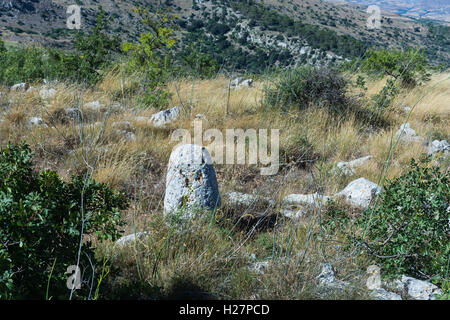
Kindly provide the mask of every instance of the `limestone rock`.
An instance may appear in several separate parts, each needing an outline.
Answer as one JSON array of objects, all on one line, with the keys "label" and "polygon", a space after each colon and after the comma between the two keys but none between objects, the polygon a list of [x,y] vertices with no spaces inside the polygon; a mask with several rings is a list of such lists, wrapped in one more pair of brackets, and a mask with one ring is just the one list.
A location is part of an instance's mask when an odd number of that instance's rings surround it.
[{"label": "limestone rock", "polygon": [[400,128],[396,133],[396,137],[399,137],[400,141],[407,143],[424,141],[423,140],[423,139],[418,136],[417,135],[414,129],[411,128],[409,123],[405,123],[400,126]]},{"label": "limestone rock", "polygon": [[296,220],[301,218],[307,213],[305,209],[301,208],[302,209],[282,209],[280,210],[280,214],[286,217],[291,219]]},{"label": "limestone rock", "polygon": [[80,110],[76,108],[68,108],[64,110],[66,117],[71,118],[69,119],[77,120],[82,119],[82,114]]},{"label": "limestone rock", "polygon": [[232,192],[224,195],[227,199],[230,204],[242,206],[246,206],[248,207],[260,201],[264,201],[269,203],[269,205],[275,206],[275,201],[271,199],[264,197],[260,197],[249,194],[242,193],[238,192]]},{"label": "limestone rock", "polygon": [[151,116],[150,121],[154,127],[163,128],[165,127],[165,125],[170,123],[174,121],[179,117],[180,111],[178,106],[162,111],[161,111]]},{"label": "limestone rock", "polygon": [[330,198],[327,196],[321,195],[317,193],[312,193],[314,194],[293,194],[287,195],[284,199],[284,203],[290,205],[297,205],[299,206],[307,204],[308,205],[320,206],[322,204],[326,203],[326,201]]},{"label": "limestone rock", "polygon": [[230,88],[238,89],[244,87],[252,87],[253,83],[253,79],[245,79],[241,77],[237,77],[230,82]]},{"label": "limestone rock", "polygon": [[331,264],[322,264],[321,267],[321,272],[317,278],[319,282],[319,286],[336,289],[343,289],[348,286],[348,283],[340,280],[335,279],[335,274],[333,268]]},{"label": "limestone rock", "polygon": [[56,90],[52,88],[47,88],[43,87],[39,92],[40,97],[45,100],[45,99],[49,99],[54,97],[56,94]]},{"label": "limestone rock", "polygon": [[118,122],[113,122],[111,125],[112,128],[115,128],[128,131],[131,131],[133,128],[130,122],[128,121],[116,121]]},{"label": "limestone rock", "polygon": [[198,119],[202,120],[207,121],[207,117],[203,114],[197,114],[196,113],[195,118]]},{"label": "limestone rock", "polygon": [[311,206],[317,208],[326,203],[329,198],[328,196],[321,195],[317,193],[312,194],[292,194],[288,195],[283,199],[283,203],[284,207],[280,210],[280,214],[288,218],[293,219],[298,219],[304,216],[307,212],[307,208]]},{"label": "limestone rock", "polygon": [[135,233],[125,236],[122,237],[116,241],[116,245],[118,245],[122,247],[127,245],[131,244],[137,240],[141,240],[148,236],[148,232],[139,232]]},{"label": "limestone rock", "polygon": [[360,178],[353,181],[348,185],[340,192],[335,195],[338,196],[344,196],[347,201],[356,206],[360,206],[366,208],[369,206],[372,199],[381,192],[381,187],[374,183],[364,178]]},{"label": "limestone rock", "polygon": [[10,90],[15,91],[25,91],[28,87],[29,86],[25,83],[18,83],[11,86]]},{"label": "limestone rock", "polygon": [[419,280],[414,278],[403,275],[401,280],[405,287],[406,292],[409,298],[417,300],[433,300],[435,295],[442,294],[442,291],[435,285],[428,281]]},{"label": "limestone rock", "polygon": [[336,164],[335,171],[346,175],[350,175],[355,174],[354,168],[358,167],[370,161],[370,160],[374,157],[370,155],[365,157],[360,158],[347,162],[339,162]]},{"label": "limestone rock", "polygon": [[379,267],[375,265],[372,265],[367,268],[367,274],[369,274],[369,276],[366,282],[366,285],[369,290],[376,290],[381,288],[381,278],[380,267]]},{"label": "limestone rock", "polygon": [[151,121],[149,117],[142,116],[138,116],[134,118],[134,122],[140,125],[146,125],[150,123]]},{"label": "limestone rock", "polygon": [[429,145],[428,150],[428,155],[433,155],[439,153],[443,153],[445,154],[450,152],[450,145],[447,140],[443,140],[439,141],[440,140],[435,140]]},{"label": "limestone rock", "polygon": [[375,300],[402,300],[402,298],[401,296],[397,294],[386,290],[382,288],[378,288],[378,289],[373,290],[369,293],[371,297]]},{"label": "limestone rock", "polygon": [[92,111],[96,112],[100,112],[102,107],[102,105],[100,101],[94,101],[87,103],[83,106],[86,108]]},{"label": "limestone rock", "polygon": [[47,126],[44,122],[42,118],[38,117],[32,117],[28,120],[27,125],[30,126],[42,126],[47,127]]},{"label": "limestone rock", "polygon": [[182,216],[187,218],[191,216],[195,213],[195,209],[200,209],[213,210],[221,205],[221,201],[215,172],[210,155],[206,148],[198,145],[190,144],[186,144],[178,147],[172,152],[169,161],[166,182],[166,188],[164,202],[164,213],[169,214],[181,210]]},{"label": "limestone rock", "polygon": [[125,130],[116,130],[116,134],[123,136],[124,139],[128,141],[134,141],[136,140],[136,136],[133,132]]},{"label": "limestone rock", "polygon": [[258,261],[260,262],[255,262],[250,264],[247,268],[250,271],[259,274],[264,274],[264,273],[267,269],[269,266],[269,261]]}]

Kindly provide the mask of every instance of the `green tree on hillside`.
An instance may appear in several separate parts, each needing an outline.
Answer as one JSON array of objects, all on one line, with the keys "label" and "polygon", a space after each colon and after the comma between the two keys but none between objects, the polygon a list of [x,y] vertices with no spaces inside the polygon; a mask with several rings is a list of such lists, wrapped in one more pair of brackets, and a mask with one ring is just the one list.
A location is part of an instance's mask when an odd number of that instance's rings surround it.
[{"label": "green tree on hillside", "polygon": [[176,43],[174,34],[175,26],[173,22],[177,17],[169,14],[157,12],[152,12],[139,6],[134,11],[139,14],[141,18],[141,23],[150,30],[140,34],[139,43],[124,42],[123,47],[123,51],[130,54],[130,60],[128,66],[128,71],[131,72],[138,70],[144,75],[143,84],[147,92],[144,101],[147,105],[161,106],[165,104],[169,95],[164,89],[165,85],[170,74],[171,60],[171,52]]},{"label": "green tree on hillside", "polygon": [[100,78],[99,69],[103,68],[111,60],[113,55],[121,53],[121,41],[117,36],[111,37],[106,34],[111,18],[108,19],[104,10],[100,5],[96,20],[96,24],[92,32],[87,35],[82,34],[78,34],[74,42],[74,46],[80,58],[79,75],[80,79],[85,79],[91,82],[95,82]]},{"label": "green tree on hillside", "polygon": [[410,48],[406,51],[395,49],[385,49],[379,50],[371,49],[367,51],[366,56],[361,65],[361,70],[371,75],[381,77],[386,76],[390,76],[400,81],[401,84],[406,87],[413,87],[418,84],[429,79],[428,64],[424,51],[421,49],[416,49]]}]

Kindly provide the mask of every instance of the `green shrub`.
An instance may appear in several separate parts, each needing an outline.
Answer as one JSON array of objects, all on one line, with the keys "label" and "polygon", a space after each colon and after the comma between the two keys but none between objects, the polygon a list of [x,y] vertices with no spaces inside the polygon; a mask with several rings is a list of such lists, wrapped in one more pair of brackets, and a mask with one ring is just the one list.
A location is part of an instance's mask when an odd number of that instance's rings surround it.
[{"label": "green shrub", "polygon": [[170,74],[171,64],[171,51],[176,43],[173,20],[176,18],[171,15],[157,12],[153,13],[146,9],[139,7],[134,11],[141,16],[141,24],[151,31],[141,33],[138,43],[125,42],[123,45],[123,51],[130,54],[127,66],[128,72],[136,72],[138,69],[142,74],[143,79],[142,84],[145,90],[145,95],[143,101],[144,104],[159,107],[166,106],[170,97],[169,93],[166,89],[166,85]]},{"label": "green shrub", "polygon": [[74,42],[74,46],[80,59],[79,62],[79,73],[78,77],[92,84],[98,81],[101,76],[98,71],[99,69],[103,69],[113,60],[112,58],[114,54],[119,54],[122,52],[121,41],[118,37],[110,37],[105,33],[111,20],[106,18],[106,14],[100,5],[96,20],[96,24],[92,32],[86,34],[79,33]]},{"label": "green shrub", "polygon": [[321,69],[309,67],[299,67],[282,73],[278,79],[272,84],[264,88],[264,100],[266,105],[272,107],[286,109],[293,107],[300,109],[305,109],[313,105],[324,106],[333,111],[339,112],[345,110],[348,105],[348,100],[346,95],[349,82],[338,71],[322,68]]},{"label": "green shrub", "polygon": [[18,47],[6,49],[3,41],[0,39],[0,82],[6,85],[11,85],[20,82],[29,82],[38,81],[43,79],[52,80],[65,80],[81,82],[85,82],[89,84],[95,84],[101,77],[99,70],[107,68],[115,55],[121,52],[121,44],[119,38],[111,38],[105,34],[108,23],[104,12],[100,7],[96,25],[92,32],[86,34],[82,33],[78,33],[74,42],[75,52],[69,52],[48,48],[41,48],[32,46],[26,47]]},{"label": "green shrub", "polygon": [[376,206],[367,210],[360,222],[362,226],[367,226],[368,247],[382,266],[385,273],[392,275],[408,274],[424,278],[437,277],[442,280],[448,277],[448,263],[450,255],[450,235],[449,218],[450,191],[448,171],[441,172],[437,167],[430,167],[429,159],[418,163],[412,160],[409,171],[405,174],[385,185],[384,189]]},{"label": "green shrub", "polygon": [[366,57],[361,64],[361,70],[371,75],[376,77],[391,76],[400,82],[404,87],[413,87],[421,82],[429,80],[428,65],[427,59],[423,50],[415,49],[410,48],[406,51],[394,49],[388,50],[387,49],[377,50],[371,49],[366,52]]},{"label": "green shrub", "polygon": [[390,107],[393,103],[398,93],[398,89],[396,84],[394,80],[389,78],[386,84],[383,88],[380,93],[376,94],[371,98],[374,102],[374,107],[377,109],[384,109]]},{"label": "green shrub", "polygon": [[[44,299],[49,285],[48,295],[57,298],[68,298],[70,291],[66,288],[67,277],[65,273],[69,265],[76,265],[82,227],[84,238],[80,259],[80,267],[83,274],[82,282],[102,270],[102,263],[96,261],[92,244],[93,239],[103,240],[107,239],[114,240],[120,235],[116,228],[122,225],[119,210],[126,208],[127,202],[123,194],[116,194],[106,186],[80,176],[73,176],[70,182],[66,183],[59,178],[56,172],[50,170],[38,172],[33,168],[32,159],[33,154],[27,145],[13,145],[9,145],[0,151],[0,299],[7,298],[19,299],[23,298]],[[79,294],[88,290],[83,284]],[[95,266],[95,272],[90,268]]]},{"label": "green shrub", "polygon": [[216,75],[219,70],[220,66],[218,62],[209,54],[204,54],[198,51],[194,46],[190,46],[188,51],[185,55],[181,57],[181,65],[182,69],[180,71],[188,76],[190,75],[194,75],[201,78],[210,78]]}]

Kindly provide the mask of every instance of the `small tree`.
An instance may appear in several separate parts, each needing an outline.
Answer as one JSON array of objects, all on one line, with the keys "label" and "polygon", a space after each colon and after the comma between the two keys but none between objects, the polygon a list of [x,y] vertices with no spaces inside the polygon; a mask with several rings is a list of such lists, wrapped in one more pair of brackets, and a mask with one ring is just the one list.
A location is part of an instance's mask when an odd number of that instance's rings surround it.
[{"label": "small tree", "polygon": [[176,43],[174,32],[175,25],[173,24],[174,16],[157,12],[153,13],[146,9],[139,7],[133,10],[140,15],[142,24],[151,30],[140,34],[139,43],[133,43],[125,42],[123,45],[123,51],[130,54],[130,59],[128,67],[128,71],[134,72],[139,69],[143,74],[143,84],[147,93],[143,102],[150,105],[161,106],[167,102],[169,95],[164,89],[170,73],[169,71],[171,64],[171,50]]},{"label": "small tree", "polygon": [[112,18],[107,19],[104,11],[100,5],[96,20],[96,24],[92,32],[87,35],[82,34],[78,34],[74,42],[74,46],[77,51],[80,60],[79,63],[79,79],[93,83],[99,80],[100,76],[98,70],[104,67],[111,60],[113,53],[121,53],[121,40],[117,37],[110,37],[105,33]]},{"label": "small tree", "polygon": [[406,51],[398,50],[397,49],[387,50],[386,49],[378,50],[371,49],[367,51],[366,56],[361,65],[361,70],[369,74],[377,77],[390,76],[400,81],[403,86],[411,87],[423,81],[429,80],[429,74],[427,71],[428,66],[427,59],[423,50],[410,48]]}]

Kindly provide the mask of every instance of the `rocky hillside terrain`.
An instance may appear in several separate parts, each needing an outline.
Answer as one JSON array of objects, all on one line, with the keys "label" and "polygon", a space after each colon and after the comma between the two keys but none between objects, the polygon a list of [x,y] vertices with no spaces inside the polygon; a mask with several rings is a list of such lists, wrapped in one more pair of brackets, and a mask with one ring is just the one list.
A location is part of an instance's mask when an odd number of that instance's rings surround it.
[{"label": "rocky hillside terrain", "polygon": [[95,25],[95,18],[99,4],[113,19],[109,33],[117,35],[123,40],[136,41],[143,28],[138,17],[132,10],[135,6],[152,7],[168,10],[180,18],[176,22],[179,26],[179,50],[186,54],[194,45],[196,51],[210,54],[223,66],[235,70],[246,70],[252,72],[261,72],[274,64],[284,66],[300,64],[306,62],[310,64],[326,64],[362,56],[366,49],[372,46],[383,48],[387,46],[401,48],[412,46],[424,48],[433,64],[448,63],[450,58],[449,28],[441,25],[399,16],[393,13],[383,14],[380,29],[370,29],[366,27],[368,16],[363,7],[339,5],[320,0],[298,1],[300,0],[254,2],[231,0],[210,1],[198,0],[191,1],[179,0],[162,2],[153,0],[125,1],[100,1],[86,0],[77,2],[82,8],[82,27],[80,31],[67,29],[66,20],[68,16],[66,10],[71,1],[34,0],[36,1],[2,1],[0,5],[0,26],[4,40],[10,43],[35,44],[67,48],[71,48],[71,40],[77,32],[87,31]]},{"label": "rocky hillside terrain", "polygon": [[[375,31],[358,31],[364,24],[364,10],[321,1],[277,2],[220,1],[166,2],[157,8],[144,1],[77,1],[83,7],[85,28],[71,31],[64,27],[65,1],[34,1],[1,1],[3,27],[0,45],[0,299],[92,300],[103,299],[285,299],[450,300],[449,262],[450,252],[450,72],[446,62],[445,30],[407,17],[383,18],[384,39],[380,43]],[[423,43],[417,48],[411,47],[412,37]],[[142,3],[149,9],[128,10]],[[175,20],[168,9],[180,16]]]}]

